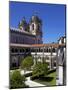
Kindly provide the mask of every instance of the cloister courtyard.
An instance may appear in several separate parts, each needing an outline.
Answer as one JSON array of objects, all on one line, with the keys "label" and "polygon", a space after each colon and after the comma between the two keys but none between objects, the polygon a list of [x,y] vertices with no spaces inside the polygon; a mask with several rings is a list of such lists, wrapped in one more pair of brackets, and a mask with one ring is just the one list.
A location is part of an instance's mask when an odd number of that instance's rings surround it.
[{"label": "cloister courtyard", "polygon": [[[25,66],[24,67],[20,66],[18,69],[10,70],[10,79],[15,72],[17,76],[14,77],[14,81],[16,78],[16,80],[20,78],[17,74],[17,72],[20,73],[21,77],[22,76],[24,75],[25,79],[24,82],[26,86],[24,87],[36,87],[49,86],[55,86],[56,84],[56,69],[50,70],[49,71],[48,66],[45,62],[43,63],[37,62],[37,65],[33,66],[27,65],[26,64],[30,62],[31,64],[32,62],[31,63],[29,58],[27,61],[25,58],[22,63],[22,65],[25,64]],[[11,85],[10,88],[13,88]],[[11,79],[10,84],[12,81]],[[27,57],[29,57],[28,55]],[[25,59],[25,63],[24,61]],[[19,81],[18,82],[19,84]]]}]

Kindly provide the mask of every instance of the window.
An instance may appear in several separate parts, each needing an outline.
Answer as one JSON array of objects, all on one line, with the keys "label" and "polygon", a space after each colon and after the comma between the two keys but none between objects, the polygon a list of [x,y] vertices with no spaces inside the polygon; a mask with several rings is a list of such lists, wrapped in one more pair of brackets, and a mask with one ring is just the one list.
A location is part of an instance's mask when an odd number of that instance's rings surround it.
[{"label": "window", "polygon": [[16,67],[16,63],[14,63],[16,62],[12,63],[12,67]]},{"label": "window", "polygon": [[47,51],[48,53],[48,49],[47,47]]},{"label": "window", "polygon": [[34,24],[32,24],[32,28],[34,31]]},{"label": "window", "polygon": [[52,52],[55,52],[55,48],[54,49],[53,47]]},{"label": "window", "polygon": [[11,52],[14,53],[14,48],[13,49],[12,47]]},{"label": "window", "polygon": [[15,52],[18,52],[18,49],[15,49]]},{"label": "window", "polygon": [[22,49],[20,49],[20,54],[22,51]]}]

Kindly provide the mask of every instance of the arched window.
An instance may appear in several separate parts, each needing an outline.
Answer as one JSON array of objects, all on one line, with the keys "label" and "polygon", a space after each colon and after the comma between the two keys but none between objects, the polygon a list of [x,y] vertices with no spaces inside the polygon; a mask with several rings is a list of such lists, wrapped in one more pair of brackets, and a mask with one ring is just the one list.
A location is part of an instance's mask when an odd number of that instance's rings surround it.
[{"label": "arched window", "polygon": [[18,52],[18,49],[16,47],[15,52]]},{"label": "arched window", "polygon": [[32,30],[34,30],[34,24],[32,24]]},{"label": "arched window", "polygon": [[53,48],[52,51],[55,52],[55,48]]},{"label": "arched window", "polygon": [[48,49],[47,47],[47,51],[48,53]]},{"label": "arched window", "polygon": [[20,54],[22,51],[22,49],[20,49]]},{"label": "arched window", "polygon": [[14,48],[13,49],[12,47],[11,52],[14,53]]}]

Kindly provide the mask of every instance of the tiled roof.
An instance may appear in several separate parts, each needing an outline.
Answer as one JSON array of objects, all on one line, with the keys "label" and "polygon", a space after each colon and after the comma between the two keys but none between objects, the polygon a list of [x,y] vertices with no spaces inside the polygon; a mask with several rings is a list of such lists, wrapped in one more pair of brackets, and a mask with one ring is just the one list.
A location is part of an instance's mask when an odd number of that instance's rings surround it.
[{"label": "tiled roof", "polygon": [[32,47],[54,47],[65,46],[65,44],[32,44]]}]

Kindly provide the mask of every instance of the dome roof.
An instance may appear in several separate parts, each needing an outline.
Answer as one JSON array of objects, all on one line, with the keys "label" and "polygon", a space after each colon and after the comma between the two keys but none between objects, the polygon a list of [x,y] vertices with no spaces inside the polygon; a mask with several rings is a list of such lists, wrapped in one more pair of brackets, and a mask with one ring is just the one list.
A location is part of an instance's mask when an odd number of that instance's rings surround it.
[{"label": "dome roof", "polygon": [[38,16],[34,16],[34,14],[31,19],[31,22],[37,22],[41,23],[41,21],[39,17]]}]

